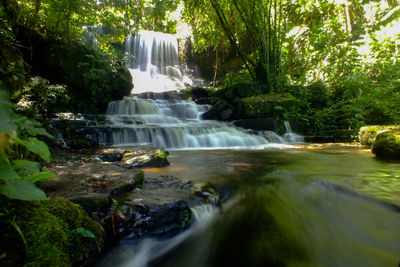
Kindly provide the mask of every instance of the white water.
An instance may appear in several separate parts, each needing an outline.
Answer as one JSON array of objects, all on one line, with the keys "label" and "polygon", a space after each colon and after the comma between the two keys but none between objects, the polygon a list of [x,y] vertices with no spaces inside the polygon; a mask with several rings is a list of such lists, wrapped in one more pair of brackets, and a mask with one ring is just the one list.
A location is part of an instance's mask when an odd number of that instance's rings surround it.
[{"label": "white water", "polygon": [[201,120],[201,116],[209,107],[205,105],[198,105],[190,100],[185,100],[176,93],[167,91],[176,91],[190,84],[190,80],[184,77],[180,64],[177,40],[174,35],[147,31],[141,31],[138,36],[128,36],[126,42],[127,54],[134,55],[134,60],[129,62],[129,67],[133,77],[134,88],[132,92],[135,96],[130,97],[123,100],[109,103],[107,111],[108,125],[111,130],[98,141],[103,144],[118,146],[137,146],[147,145],[169,149],[257,149],[274,146],[269,143],[285,144],[289,141],[297,141],[298,136],[288,131],[287,138],[283,138],[272,132],[264,132],[260,134],[255,134],[222,122]]},{"label": "white water", "polygon": [[180,63],[177,39],[175,35],[149,31],[142,31],[136,36],[129,35],[126,39],[126,50],[128,55],[133,56],[133,60],[130,61],[128,66],[132,75],[134,87],[131,93],[136,94],[146,92],[162,92],[182,89],[192,84],[191,80],[185,76]]},{"label": "white water", "polygon": [[193,220],[193,225],[186,231],[170,239],[165,240],[161,240],[153,238],[148,238],[141,240],[138,242],[122,244],[114,249],[114,252],[110,253],[108,258],[104,258],[97,266],[102,267],[116,266],[127,267],[146,267],[152,260],[156,259],[172,250],[178,246],[183,242],[196,235],[203,233],[208,226],[209,228],[213,221],[215,221],[217,217],[218,209],[208,204],[204,204],[192,208]]},{"label": "white water", "polygon": [[265,137],[248,133],[241,129],[222,122],[201,120],[201,116],[209,107],[205,105],[198,105],[192,101],[179,99],[161,99],[165,94],[158,96],[158,99],[144,99],[137,97],[132,97],[124,100],[109,103],[107,112],[109,124],[112,131],[112,144],[115,146],[146,145],[150,145],[161,148],[176,149],[239,148],[259,148],[270,144]]},{"label": "white water", "polygon": [[284,121],[285,131],[286,129],[285,135],[284,133],[283,137],[287,142],[294,143],[303,143],[304,141],[304,137],[298,134],[293,132],[291,128],[290,124],[288,121]]}]

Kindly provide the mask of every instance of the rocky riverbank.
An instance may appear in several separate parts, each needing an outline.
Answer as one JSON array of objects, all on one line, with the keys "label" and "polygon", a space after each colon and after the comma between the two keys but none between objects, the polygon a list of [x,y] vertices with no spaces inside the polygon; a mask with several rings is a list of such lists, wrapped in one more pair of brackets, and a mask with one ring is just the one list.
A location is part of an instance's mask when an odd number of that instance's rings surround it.
[{"label": "rocky riverbank", "polygon": [[[195,186],[190,182],[183,183],[178,177],[161,175],[146,177],[141,168],[162,168],[169,165],[166,151],[152,148],[130,148],[125,149],[103,148],[72,150],[53,150],[53,160],[42,168],[54,173],[57,177],[39,185],[51,200],[31,202],[21,201],[5,202],[0,199],[9,213],[0,218],[7,227],[1,231],[5,239],[14,244],[8,248],[1,248],[4,253],[2,262],[18,265],[28,263],[33,265],[43,262],[60,266],[82,266],[94,264],[97,256],[123,239],[133,240],[148,237],[164,238],[173,236],[190,227],[192,223],[192,212],[190,207],[215,200],[214,191],[210,188],[199,191],[201,187]],[[13,221],[20,228],[25,240],[14,234],[15,229],[9,221],[17,213],[22,220]],[[37,244],[23,248],[26,239],[28,244]],[[45,249],[51,243],[53,248]],[[39,218],[39,214],[47,214]],[[26,257],[22,254],[26,249]]]}]

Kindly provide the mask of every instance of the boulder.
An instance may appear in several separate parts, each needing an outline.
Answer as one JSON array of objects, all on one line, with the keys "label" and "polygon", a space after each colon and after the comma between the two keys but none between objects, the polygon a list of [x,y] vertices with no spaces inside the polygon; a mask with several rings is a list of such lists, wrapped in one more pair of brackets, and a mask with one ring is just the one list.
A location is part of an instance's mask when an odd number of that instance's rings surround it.
[{"label": "boulder", "polygon": [[375,140],[372,145],[372,153],[374,153],[378,158],[383,159],[396,160],[400,160],[400,130],[391,130],[393,131],[388,131],[380,133],[376,136]]},{"label": "boulder", "polygon": [[387,126],[377,125],[373,125],[371,126],[365,126],[360,128],[359,134],[360,144],[368,146],[372,146],[373,142],[374,142],[377,135],[382,132],[391,130],[396,129],[400,129],[400,126]]},{"label": "boulder", "polygon": [[233,108],[227,101],[221,100],[216,104],[211,107],[211,109],[206,112],[202,115],[202,118],[206,120],[228,120],[233,119],[233,117],[234,113]]},{"label": "boulder", "polygon": [[169,165],[169,162],[167,158],[167,153],[161,149],[155,150],[146,150],[130,151],[126,151],[121,161],[121,166],[131,169],[132,168],[137,168],[160,167],[164,167]]},{"label": "boulder", "polygon": [[288,112],[291,108],[298,100],[292,95],[288,93],[273,93],[257,96],[247,97],[240,100],[239,108],[240,118],[261,118],[268,117],[277,118],[281,118],[284,112]]},{"label": "boulder", "polygon": [[181,200],[175,202],[159,205],[125,205],[125,210],[129,210],[129,212],[124,212],[125,216],[125,220],[119,220],[118,227],[120,236],[125,239],[136,239],[144,236],[163,237],[171,236],[188,228],[191,224],[191,211],[186,201]]}]

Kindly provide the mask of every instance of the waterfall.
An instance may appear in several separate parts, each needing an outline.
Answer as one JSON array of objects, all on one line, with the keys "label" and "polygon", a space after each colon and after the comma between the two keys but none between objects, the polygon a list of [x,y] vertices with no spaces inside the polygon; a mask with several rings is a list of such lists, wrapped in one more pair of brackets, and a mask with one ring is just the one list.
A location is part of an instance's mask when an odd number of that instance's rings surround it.
[{"label": "waterfall", "polygon": [[185,87],[185,78],[180,64],[177,40],[174,35],[147,31],[141,31],[138,36],[128,36],[126,42],[126,50],[128,55],[134,55],[134,60],[130,60],[128,64],[133,77],[134,87],[133,91],[134,95],[123,100],[110,102],[108,106],[106,123],[105,127],[99,129],[98,140],[100,144],[118,146],[152,146],[169,149],[195,149],[248,148],[252,149],[266,147],[270,142],[285,143],[284,139],[276,135],[269,133],[258,134],[251,133],[227,123],[222,122],[202,120],[201,115],[209,109],[208,105],[198,105],[189,99],[185,99],[176,91]]},{"label": "waterfall", "polygon": [[177,38],[174,35],[149,31],[141,31],[137,36],[129,35],[126,39],[126,52],[130,57],[128,64],[133,79],[134,88],[131,93],[138,94],[144,92],[162,92],[182,89],[192,84],[189,78],[185,76],[180,63]]},{"label": "waterfall", "polygon": [[301,135],[294,133],[291,128],[290,124],[288,121],[284,121],[285,133],[283,136],[283,137],[287,142],[294,143],[303,143],[304,141],[304,137]]},{"label": "waterfall", "polygon": [[201,119],[201,114],[208,110],[208,106],[204,105],[198,105],[192,101],[171,97],[165,97],[169,94],[152,94],[150,99],[148,95],[141,95],[128,98],[121,101],[110,102],[108,106],[107,113],[108,126],[111,130],[110,136],[104,139],[102,143],[106,143],[110,138],[112,145],[118,146],[141,145],[150,145],[162,148],[173,149],[195,149],[218,148],[258,148],[268,144],[267,139],[258,135],[248,133],[239,128],[234,127],[229,124],[215,121],[206,121]]}]

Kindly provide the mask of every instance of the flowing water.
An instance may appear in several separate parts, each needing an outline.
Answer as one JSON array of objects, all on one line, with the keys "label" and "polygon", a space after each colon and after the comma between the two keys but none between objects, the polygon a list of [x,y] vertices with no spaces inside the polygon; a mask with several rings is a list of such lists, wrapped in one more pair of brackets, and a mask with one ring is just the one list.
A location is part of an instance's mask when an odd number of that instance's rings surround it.
[{"label": "flowing water", "polygon": [[136,36],[129,35],[126,39],[126,53],[131,56],[128,66],[133,78],[134,88],[131,93],[137,94],[150,91],[155,92],[161,92],[182,89],[188,86],[192,85],[192,81],[185,75],[180,63],[177,38],[173,35],[149,31],[142,31]]},{"label": "flowing water", "polygon": [[[396,266],[399,259],[400,235],[398,224],[400,217],[398,205],[400,201],[400,173],[396,164],[377,161],[371,154],[355,149],[332,147],[317,151],[306,151],[295,149],[260,151],[182,151],[172,152],[170,158],[172,165],[161,172],[165,174],[177,175],[183,179],[204,183],[208,181],[215,185],[222,185],[232,192],[232,202],[224,204],[220,213],[213,213],[214,221],[206,220],[200,234],[188,231],[183,239],[169,241],[174,245],[161,258],[148,262],[148,266],[221,266],[267,266],[271,265],[312,266]],[[121,266],[146,266],[144,265],[129,265],[141,253],[135,253],[131,250],[126,262],[121,262]],[[127,251],[134,246],[126,245]],[[147,170],[148,174],[158,170]]]},{"label": "flowing water", "polygon": [[[206,184],[214,189],[222,203],[219,207],[205,205],[193,207],[194,225],[188,230],[168,240],[147,239],[122,242],[99,262],[98,266],[162,267],[167,266],[183,267],[256,266],[397,266],[400,258],[400,170],[398,163],[378,162],[369,150],[355,146],[335,145],[292,145],[291,142],[302,142],[302,138],[291,131],[289,124],[285,124],[287,133],[282,137],[272,132],[249,132],[226,123],[201,120],[201,114],[209,108],[170,94],[158,94],[151,93],[133,96],[122,101],[110,103],[107,111],[108,135],[103,137],[103,143],[110,143],[115,146],[148,145],[166,148],[171,151],[169,158],[171,165],[160,169],[145,169],[146,175],[171,175],[179,178],[184,182],[192,182],[194,191]],[[184,81],[177,56],[176,41],[168,35],[145,32],[138,37],[127,39],[128,52],[135,51],[136,63],[131,63],[132,72],[136,80],[134,93],[146,92],[150,86],[157,92],[180,88]],[[144,84],[137,80],[144,74]]]},{"label": "flowing water", "polygon": [[[271,138],[277,136],[276,134],[264,135],[264,136],[250,133],[226,123],[214,121],[206,121],[201,119],[201,114],[205,112],[209,107],[205,105],[197,105],[193,101],[181,99],[177,94],[172,98],[171,93],[165,94],[144,94],[109,103],[107,112],[108,126],[111,130],[111,136],[104,136],[100,142],[103,143],[111,142],[115,146],[142,145],[150,145],[162,148],[173,149],[189,149],[244,148],[262,148],[269,145]],[[281,142],[286,142],[283,137]]]},{"label": "flowing water", "polygon": [[[400,170],[397,163],[387,163],[376,160],[370,152],[357,147],[335,146],[302,146],[297,148],[230,151],[175,151],[170,154],[171,166],[161,169],[146,169],[147,176],[161,171],[162,175],[173,175],[194,183],[211,184],[218,190],[229,192],[229,200],[224,203],[219,211],[209,210],[203,214],[190,230],[168,241],[147,240],[137,243],[125,243],[115,250],[109,255],[108,262],[121,266],[304,266],[397,266],[400,259]],[[111,266],[104,262],[102,266]]]}]

